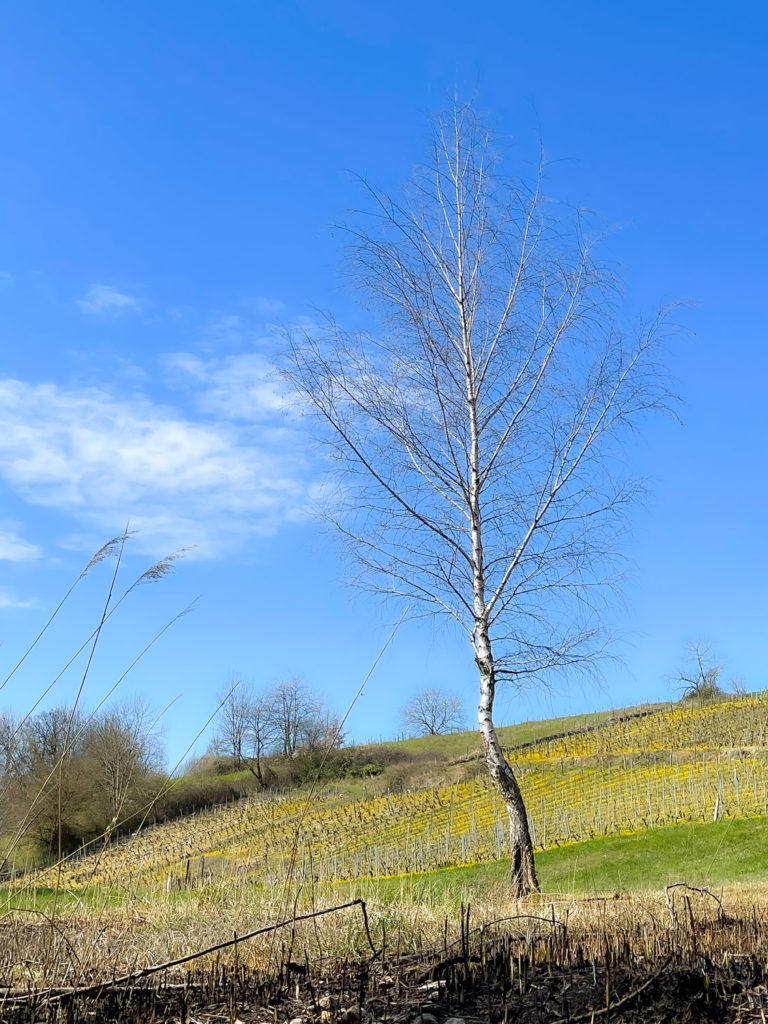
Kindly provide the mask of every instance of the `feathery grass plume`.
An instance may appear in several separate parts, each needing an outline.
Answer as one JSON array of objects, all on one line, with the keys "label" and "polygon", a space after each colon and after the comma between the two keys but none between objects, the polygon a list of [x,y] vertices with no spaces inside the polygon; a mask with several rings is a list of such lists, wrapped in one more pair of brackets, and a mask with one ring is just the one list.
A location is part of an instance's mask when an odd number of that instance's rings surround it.
[{"label": "feathery grass plume", "polygon": [[175,572],[175,563],[179,559],[187,552],[191,550],[195,546],[187,546],[169,554],[151,566],[139,577],[134,585],[135,586],[156,582]]},{"label": "feathery grass plume", "polygon": [[[78,649],[37,698],[17,725],[13,736],[18,733],[56,683],[90,643],[91,648],[75,699],[70,711],[63,748],[57,761],[52,767],[36,796],[30,801],[23,818],[14,829],[14,833],[3,853],[0,871],[5,870],[10,858],[33,823],[36,806],[46,786],[57,773],[61,789],[64,763],[74,743],[99,709],[114,692],[137,663],[172,625],[191,610],[191,604],[167,622],[143,648],[104,696],[94,711],[75,727],[75,718],[92,662],[103,628],[131,591],[141,582],[159,580],[171,570],[173,562],[183,553],[183,549],[168,556],[144,573],[113,603],[112,600],[126,542],[135,533],[127,528],[124,532],[104,544],[88,562],[33,643],[8,677],[6,683],[30,653],[77,584],[97,564],[111,557],[115,558],[116,562],[98,624]],[[57,865],[61,865],[65,859],[62,855],[60,836]]]},{"label": "feathery grass plume", "polygon": [[104,544],[92,557],[82,572],[79,578],[84,577],[94,566],[110,557],[122,553],[126,542],[138,532],[127,527],[122,534],[115,537]]},{"label": "feathery grass plume", "polygon": [[4,688],[24,663],[43,637],[66,603],[78,585],[87,575],[94,566],[122,550],[126,542],[135,532],[127,528],[122,534],[113,538],[101,547],[92,557],[68,589],[34,639],[26,649],[17,663],[0,683],[0,691]]},{"label": "feathery grass plume", "polygon": [[[114,615],[132,591],[144,582],[152,582],[160,579],[172,570],[171,564],[190,548],[183,548],[167,556],[158,563],[147,570],[130,585],[108,611],[103,623],[98,624],[41,693],[27,711],[18,724],[17,731],[25,724],[43,700],[58,682],[87,646],[98,634],[103,625]],[[117,537],[104,546],[94,557],[89,564],[92,565],[117,552],[117,545],[121,543],[121,537]],[[55,617],[55,612],[35,641],[26,652],[13,671],[0,686],[0,690],[21,665]],[[193,606],[193,602],[172,621],[187,614]],[[125,533],[126,537],[133,534]],[[63,603],[59,605],[58,611]]]}]

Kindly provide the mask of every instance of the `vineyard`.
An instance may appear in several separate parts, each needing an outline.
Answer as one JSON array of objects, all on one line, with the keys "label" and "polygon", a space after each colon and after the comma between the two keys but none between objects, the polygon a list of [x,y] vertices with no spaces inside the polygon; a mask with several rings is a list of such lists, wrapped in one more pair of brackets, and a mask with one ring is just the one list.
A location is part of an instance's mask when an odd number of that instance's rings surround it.
[{"label": "vineyard", "polygon": [[[290,876],[297,882],[383,877],[488,861],[505,855],[505,816],[503,807],[477,768],[470,765],[474,776],[441,788],[417,789],[354,801],[332,792],[258,798],[200,812],[190,818],[154,826],[95,853],[71,859],[60,870],[36,876],[38,885],[57,883],[76,890],[95,885],[135,890],[205,885],[216,877],[229,874],[267,887]],[[536,845],[540,850],[599,836],[626,833],[678,823],[768,814],[768,763],[765,746],[768,729],[768,700],[755,695],[714,704],[679,706],[604,722],[568,735],[543,738],[507,752],[518,771]]]}]

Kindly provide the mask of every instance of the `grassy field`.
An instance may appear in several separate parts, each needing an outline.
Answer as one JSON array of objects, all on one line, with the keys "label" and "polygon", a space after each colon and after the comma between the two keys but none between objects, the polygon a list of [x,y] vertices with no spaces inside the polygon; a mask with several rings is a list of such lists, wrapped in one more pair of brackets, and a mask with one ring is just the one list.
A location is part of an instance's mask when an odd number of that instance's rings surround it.
[{"label": "grassy field", "polygon": [[[694,886],[720,887],[726,885],[757,882],[768,878],[768,819],[763,817],[665,827],[625,836],[607,836],[540,852],[536,862],[543,894],[571,894],[577,897],[659,890],[672,883],[683,881]],[[370,891],[384,895],[402,892],[403,886],[415,888],[416,892],[443,887],[457,891],[466,899],[483,891],[489,886],[503,884],[509,870],[509,860],[503,858],[489,863],[411,875],[404,879],[385,879],[370,883]]]}]

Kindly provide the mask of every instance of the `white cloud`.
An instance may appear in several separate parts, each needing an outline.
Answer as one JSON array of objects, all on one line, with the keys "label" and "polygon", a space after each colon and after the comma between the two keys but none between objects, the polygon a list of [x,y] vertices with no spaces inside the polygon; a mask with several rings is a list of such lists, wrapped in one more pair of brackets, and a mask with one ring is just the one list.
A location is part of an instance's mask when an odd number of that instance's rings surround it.
[{"label": "white cloud", "polygon": [[263,296],[256,296],[249,300],[246,300],[248,305],[252,307],[257,314],[264,316],[274,316],[285,311],[285,304],[280,300],[274,299]]},{"label": "white cloud", "polygon": [[15,280],[13,276],[9,272],[0,270],[0,291],[8,290],[13,287]]},{"label": "white cloud", "polygon": [[[141,531],[136,542],[147,550],[163,553],[182,545],[198,544],[199,554],[211,556],[236,547],[250,535],[271,533],[283,522],[303,514],[307,489],[297,433],[269,422],[238,427],[230,422],[197,423],[142,396],[123,398],[101,389],[64,388],[50,383],[35,385],[16,380],[0,380],[0,477],[26,501],[66,513],[82,525],[112,534],[127,521]],[[208,400],[212,408],[225,399],[214,387]],[[276,408],[268,395],[262,399],[262,408]]]},{"label": "white cloud", "polygon": [[248,340],[255,340],[253,333],[238,314],[227,314],[217,316],[203,325],[200,331],[202,346],[208,351],[217,352],[227,349],[239,350]]},{"label": "white cloud", "polygon": [[135,297],[119,291],[111,286],[102,284],[96,284],[91,287],[84,298],[77,300],[78,305],[82,311],[88,314],[99,314],[111,312],[122,312],[139,309],[139,302]]},{"label": "white cloud", "polygon": [[180,352],[167,355],[163,361],[178,383],[193,390],[195,403],[199,410],[222,419],[256,422],[288,413],[291,405],[273,379],[272,366],[260,353],[247,353],[219,358],[203,359],[191,353]]},{"label": "white cloud", "polygon": [[14,529],[6,529],[0,528],[0,560],[5,561],[19,562],[32,560],[41,557],[42,551],[40,547],[21,538]]},{"label": "white cloud", "polygon": [[16,598],[4,591],[0,591],[0,609],[24,609],[36,607],[38,603],[34,600],[21,600]]}]

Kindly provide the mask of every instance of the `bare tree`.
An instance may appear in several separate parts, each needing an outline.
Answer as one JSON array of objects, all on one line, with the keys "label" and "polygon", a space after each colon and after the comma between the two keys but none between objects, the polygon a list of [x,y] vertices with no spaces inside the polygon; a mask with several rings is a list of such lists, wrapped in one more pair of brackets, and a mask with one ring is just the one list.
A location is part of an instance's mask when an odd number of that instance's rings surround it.
[{"label": "bare tree", "polygon": [[302,729],[301,746],[312,752],[339,749],[343,746],[346,738],[346,733],[341,719],[337,714],[318,703],[312,714],[307,716]]},{"label": "bare tree", "polygon": [[98,822],[98,812],[104,807],[103,818],[109,821],[109,828],[132,812],[146,794],[142,788],[153,773],[160,770],[162,762],[162,751],[155,729],[155,715],[148,704],[137,697],[95,716],[84,731],[83,748],[86,769],[94,790],[89,801],[92,812]]},{"label": "bare tree", "polygon": [[343,740],[343,733],[336,718],[299,678],[285,679],[260,695],[233,675],[221,697],[217,729],[211,749],[230,757],[237,768],[248,768],[261,786],[265,786],[265,757],[271,753],[293,758],[298,751],[313,751],[340,746]]},{"label": "bare tree", "polygon": [[9,711],[2,711],[0,715],[0,835],[4,834],[10,829],[13,815],[18,798],[19,782],[28,767],[27,754],[21,733],[18,717]]},{"label": "bare tree", "polygon": [[415,694],[404,708],[401,717],[407,730],[414,730],[421,735],[437,735],[462,728],[465,723],[464,709],[460,698],[435,688],[428,688]]},{"label": "bare tree", "polygon": [[234,674],[227,681],[223,691],[218,697],[220,704],[217,719],[216,735],[214,740],[215,746],[227,756],[231,757],[235,768],[241,769],[244,759],[244,750],[251,719],[254,697],[249,687]]},{"label": "bare tree", "polygon": [[9,776],[21,774],[25,767],[25,753],[18,716],[9,711],[2,711],[0,715],[0,779],[4,779]]},{"label": "bare tree", "polygon": [[264,769],[264,757],[274,745],[276,738],[276,725],[269,699],[263,695],[252,699],[249,708],[245,738],[247,743],[248,759],[247,766],[263,788],[265,786]]},{"label": "bare tree", "polygon": [[25,766],[20,782],[20,788],[26,808],[24,830],[34,837],[49,854],[58,856],[76,840],[77,833],[76,818],[87,783],[86,773],[77,770],[83,754],[83,717],[76,709],[61,706],[41,712],[25,720],[19,732]]},{"label": "bare tree", "polygon": [[743,679],[739,677],[733,677],[730,681],[730,689],[733,694],[740,698],[745,698],[748,694],[747,686]]},{"label": "bare tree", "polygon": [[726,692],[720,684],[722,666],[714,662],[709,648],[699,643],[694,642],[689,645],[689,667],[679,672],[677,678],[677,682],[681,690],[683,699],[693,698],[703,702],[714,702],[725,698]]},{"label": "bare tree", "polygon": [[302,681],[296,677],[279,683],[269,691],[266,698],[270,711],[270,717],[275,736],[277,750],[285,756],[291,756],[305,743],[308,730],[322,713],[322,706]]},{"label": "bare tree", "polygon": [[320,327],[289,332],[285,376],[315,414],[342,476],[327,513],[344,534],[374,587],[448,614],[467,632],[479,673],[479,722],[488,773],[508,807],[512,893],[524,894],[538,888],[528,822],[517,778],[503,756],[493,721],[494,698],[501,679],[516,682],[590,659],[601,642],[594,593],[611,575],[614,528],[633,489],[612,479],[612,449],[619,433],[645,411],[665,403],[664,377],[651,353],[662,323],[660,318],[627,341],[615,323],[613,281],[596,262],[578,216],[571,224],[557,220],[537,181],[533,188],[502,178],[490,138],[469,107],[456,107],[435,122],[432,156],[399,200],[367,188],[374,207],[370,222],[353,230],[354,266],[373,313],[383,314],[377,332],[347,331],[329,317]]}]

